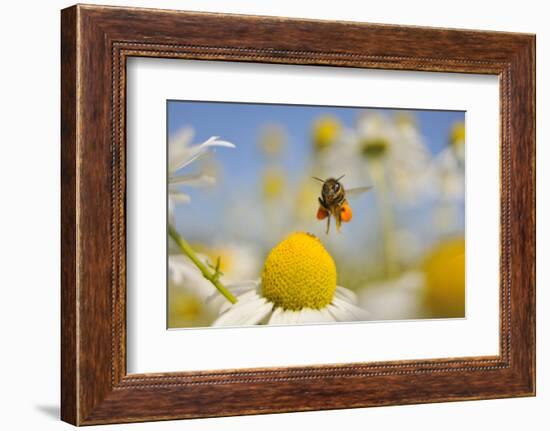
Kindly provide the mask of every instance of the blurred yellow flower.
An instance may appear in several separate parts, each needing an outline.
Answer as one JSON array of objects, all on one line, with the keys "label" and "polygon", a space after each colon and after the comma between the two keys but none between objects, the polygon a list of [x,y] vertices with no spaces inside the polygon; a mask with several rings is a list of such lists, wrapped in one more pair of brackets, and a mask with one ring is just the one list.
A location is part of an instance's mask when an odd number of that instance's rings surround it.
[{"label": "blurred yellow flower", "polygon": [[264,171],[262,181],[262,192],[264,199],[271,200],[279,198],[282,194],[284,190],[286,185],[286,181],[285,174],[280,169],[274,168],[269,168]]},{"label": "blurred yellow flower", "polygon": [[[210,325],[218,315],[221,306],[224,302],[228,302],[204,276],[187,256],[180,254],[170,254],[168,258],[169,275],[168,280],[169,292],[168,290],[169,304],[168,315],[169,327],[189,327]],[[193,249],[197,251],[197,258],[206,266],[215,266],[219,258],[221,275],[220,280],[223,284],[237,280],[256,278],[260,268],[260,262],[257,248],[250,244],[241,243],[237,245],[228,243],[211,247],[201,243],[193,243]]]},{"label": "blurred yellow flower", "polygon": [[265,156],[270,157],[275,157],[279,155],[284,151],[287,140],[285,130],[280,126],[275,124],[271,124],[263,127],[260,133],[260,136],[258,144],[260,149]]},{"label": "blurred yellow flower", "polygon": [[451,128],[449,136],[449,141],[450,145],[459,161],[463,162],[465,158],[465,126],[464,122],[456,122]]},{"label": "blurred yellow flower", "polygon": [[464,122],[456,122],[452,127],[450,133],[450,143],[453,145],[457,143],[464,142],[465,140],[465,126]]},{"label": "blurred yellow flower", "polygon": [[[218,312],[221,305],[225,300],[221,295],[218,295],[216,290],[212,284],[207,280],[187,256],[179,254],[170,254],[168,258],[168,296],[169,300],[168,319],[168,327],[174,327],[199,326],[205,324],[210,324]],[[201,261],[206,262],[207,258],[201,254],[198,256]],[[216,300],[210,301],[206,300],[213,295],[217,295]]]},{"label": "blurred yellow flower", "polygon": [[340,135],[342,129],[342,125],[336,117],[330,116],[322,116],[314,124],[312,134],[314,149],[318,152],[322,152],[333,145]]},{"label": "blurred yellow flower", "polygon": [[457,238],[442,242],[430,253],[423,264],[423,268],[425,275],[425,304],[431,316],[440,318],[461,317],[465,317],[465,242],[463,238]]},{"label": "blurred yellow flower", "polygon": [[211,323],[215,315],[215,311],[210,307],[205,304],[204,299],[190,291],[173,286],[169,286],[169,292],[168,327],[173,328],[179,327],[200,326]]}]

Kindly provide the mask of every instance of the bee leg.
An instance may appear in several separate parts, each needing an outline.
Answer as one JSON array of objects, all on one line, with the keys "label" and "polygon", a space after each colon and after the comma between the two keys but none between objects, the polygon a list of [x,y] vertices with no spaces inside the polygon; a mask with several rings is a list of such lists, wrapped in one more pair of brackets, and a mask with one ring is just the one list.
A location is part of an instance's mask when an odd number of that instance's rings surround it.
[{"label": "bee leg", "polygon": [[327,218],[326,232],[327,236],[329,234],[330,226],[330,220],[331,218],[330,213]]},{"label": "bee leg", "polygon": [[335,216],[336,226],[338,233],[342,232],[341,231],[341,218],[339,214]]},{"label": "bee leg", "polygon": [[327,209],[327,205],[326,205],[324,200],[320,197],[318,199],[319,203],[323,208]]}]

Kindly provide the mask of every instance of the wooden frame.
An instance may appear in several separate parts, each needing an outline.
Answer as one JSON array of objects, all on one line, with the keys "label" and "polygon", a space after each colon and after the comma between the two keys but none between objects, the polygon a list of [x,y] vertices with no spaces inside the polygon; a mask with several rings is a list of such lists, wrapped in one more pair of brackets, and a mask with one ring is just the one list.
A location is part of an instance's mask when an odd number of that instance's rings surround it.
[{"label": "wooden frame", "polygon": [[[390,405],[535,395],[535,35],[259,17],[78,5],[62,11],[61,43],[62,47],[62,183],[62,374],[61,419],[76,425]],[[125,63],[129,56],[340,66],[346,67],[492,74],[500,76],[501,136],[501,239],[500,352],[499,356],[282,368],[127,375],[125,364]]]}]

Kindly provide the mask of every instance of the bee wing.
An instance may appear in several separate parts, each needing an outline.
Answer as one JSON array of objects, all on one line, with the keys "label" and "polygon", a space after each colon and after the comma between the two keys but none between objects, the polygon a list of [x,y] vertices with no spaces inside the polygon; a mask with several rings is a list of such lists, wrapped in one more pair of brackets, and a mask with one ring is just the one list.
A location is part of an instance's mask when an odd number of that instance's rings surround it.
[{"label": "bee wing", "polygon": [[364,193],[372,189],[372,186],[366,186],[364,187],[359,187],[350,189],[345,191],[346,197],[348,197],[353,198],[359,196]]}]

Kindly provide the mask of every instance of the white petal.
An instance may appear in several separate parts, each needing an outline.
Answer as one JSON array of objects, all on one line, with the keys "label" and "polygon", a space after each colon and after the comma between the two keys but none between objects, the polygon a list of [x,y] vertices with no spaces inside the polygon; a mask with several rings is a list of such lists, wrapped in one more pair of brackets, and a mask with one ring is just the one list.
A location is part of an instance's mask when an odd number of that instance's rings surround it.
[{"label": "white petal", "polygon": [[184,174],[170,177],[168,181],[170,185],[179,185],[183,184],[187,186],[203,186],[215,184],[216,180],[214,177],[208,175],[198,174],[191,174],[183,175]]},{"label": "white petal", "polygon": [[335,321],[341,322],[350,321],[350,316],[347,311],[339,308],[331,304],[327,307],[329,311],[334,318]]},{"label": "white petal", "polygon": [[357,295],[352,291],[343,287],[337,285],[335,295],[336,293],[336,297],[351,303],[357,303]]},{"label": "white petal", "polygon": [[334,318],[328,312],[325,308],[319,310],[307,308],[300,310],[296,323],[312,323],[333,322]]},{"label": "white petal", "polygon": [[[257,296],[258,296],[254,288],[250,291],[248,291],[240,295],[235,293],[237,297],[237,302],[245,302]],[[224,313],[231,308],[234,304],[226,300],[220,308],[220,314]],[[208,301],[212,300],[222,295],[218,291],[217,290],[206,300]],[[234,293],[231,289],[230,292]]]},{"label": "white petal", "polygon": [[284,315],[285,311],[281,308],[280,307],[276,307],[271,316],[268,322],[269,325],[273,325],[280,324],[284,323]]},{"label": "white petal", "polygon": [[286,310],[278,306],[273,313],[268,323],[270,325],[278,325],[291,324],[298,323],[299,312],[296,311]]},{"label": "white petal", "polygon": [[333,315],[330,312],[328,307],[322,308],[324,309],[319,310],[323,316],[324,322],[333,322],[337,321]]},{"label": "white petal", "polygon": [[226,141],[220,140],[218,136],[213,136],[199,146],[207,147],[211,147],[216,146],[221,147],[232,148],[236,148],[236,147],[233,143]]},{"label": "white petal", "polygon": [[191,143],[194,136],[194,131],[192,127],[188,126],[181,128],[178,132],[174,134],[169,137],[169,144],[179,147],[188,147]]},{"label": "white petal", "polygon": [[183,165],[186,159],[189,158],[189,147],[195,133],[191,127],[185,127],[174,135],[169,137],[169,172],[176,171],[177,167]]},{"label": "white petal", "polygon": [[182,192],[176,190],[170,189],[169,190],[169,200],[170,198],[173,202],[188,203],[192,200],[191,199],[190,196]]},{"label": "white petal", "polygon": [[369,313],[361,308],[355,305],[337,298],[334,298],[332,304],[328,306],[328,309],[337,321],[358,321],[367,320],[369,316]]},{"label": "white petal", "polygon": [[246,280],[242,281],[229,283],[226,283],[226,287],[235,295],[241,295],[249,291],[258,289],[259,284],[259,280]]},{"label": "white petal", "polygon": [[243,297],[238,298],[238,302],[230,307],[228,311],[219,316],[211,326],[226,326],[249,325],[253,325],[258,323],[270,313],[272,309],[272,304],[268,302],[265,298],[262,298],[255,293],[251,298],[243,300]]},{"label": "white petal", "polygon": [[174,172],[190,164],[207,152],[210,147],[218,147],[235,148],[235,145],[229,142],[220,140],[215,136],[210,138],[206,141],[201,144],[190,147],[186,149],[185,157],[178,157],[177,162],[170,157],[169,166],[169,172],[173,173]]},{"label": "white petal", "polygon": [[301,312],[289,310],[284,310],[283,313],[283,324],[292,324],[299,323],[299,313]]},{"label": "white petal", "polygon": [[285,325],[292,324],[315,323],[333,322],[337,320],[335,318],[326,307],[318,310],[307,308],[297,311],[285,310],[279,307],[277,307],[272,314],[268,324],[271,325]]},{"label": "white petal", "polygon": [[175,208],[175,204],[173,200],[169,197],[168,200],[168,222],[173,225],[175,224],[174,215]]},{"label": "white petal", "polygon": [[169,274],[170,280],[174,285],[182,287],[198,295],[201,299],[205,299],[217,291],[211,283],[203,277],[200,271],[183,256],[169,256]]}]

